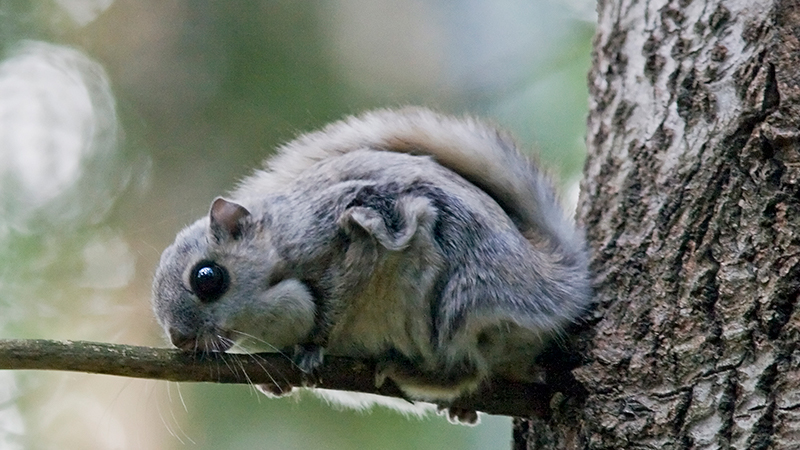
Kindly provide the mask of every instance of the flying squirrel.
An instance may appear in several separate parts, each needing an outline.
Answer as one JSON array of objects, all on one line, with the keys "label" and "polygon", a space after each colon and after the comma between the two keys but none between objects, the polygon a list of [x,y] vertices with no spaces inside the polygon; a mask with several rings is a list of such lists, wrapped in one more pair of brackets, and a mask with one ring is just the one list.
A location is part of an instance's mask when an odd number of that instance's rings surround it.
[{"label": "flying squirrel", "polygon": [[[445,116],[420,107],[395,110],[378,110],[341,120],[284,145],[226,198],[216,197],[207,216],[184,229],[163,253],[153,283],[153,306],[158,320],[175,346],[188,351],[227,351],[233,346],[290,351],[300,369],[309,373],[324,363],[324,354],[377,360],[376,384],[391,379],[409,399],[445,404],[474,391],[483,381],[495,377],[527,382],[535,356],[569,324],[576,321],[591,302],[587,252],[583,234],[566,216],[546,176],[520,152],[508,135],[475,119]],[[451,411],[451,416],[472,423],[477,415]]]}]

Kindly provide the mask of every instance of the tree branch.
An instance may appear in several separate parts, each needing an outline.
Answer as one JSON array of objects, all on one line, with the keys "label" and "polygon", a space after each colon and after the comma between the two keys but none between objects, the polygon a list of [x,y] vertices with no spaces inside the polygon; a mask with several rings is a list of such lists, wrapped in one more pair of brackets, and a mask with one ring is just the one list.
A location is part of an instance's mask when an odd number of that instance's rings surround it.
[{"label": "tree branch", "polygon": [[[312,375],[301,372],[288,357],[274,353],[245,354],[215,353],[202,354],[168,349],[80,341],[17,340],[0,340],[0,370],[49,370],[70,371],[182,382],[204,382],[246,384],[277,384],[283,386],[310,386],[322,388],[402,397],[402,393],[393,383],[387,382],[380,389],[374,386],[374,362],[342,357],[326,356],[325,363],[319,372]],[[548,414],[550,399],[554,392],[548,385],[516,383],[500,380],[491,380],[470,396],[459,399],[450,406],[481,411],[489,414],[530,417],[543,417]]]}]

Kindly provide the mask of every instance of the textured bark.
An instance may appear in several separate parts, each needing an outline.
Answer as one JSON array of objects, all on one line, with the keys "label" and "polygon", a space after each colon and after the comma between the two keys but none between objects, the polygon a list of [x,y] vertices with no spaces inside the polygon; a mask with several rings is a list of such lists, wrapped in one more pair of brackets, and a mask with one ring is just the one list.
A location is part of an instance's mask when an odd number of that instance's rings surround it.
[{"label": "textured bark", "polygon": [[800,291],[800,137],[800,3],[796,0],[599,0],[599,18],[589,83],[588,155],[579,214],[592,246],[597,305],[578,341],[582,364],[572,372],[586,393],[554,403],[549,418],[516,421],[515,447],[541,449],[569,448],[618,449],[738,448],[773,449],[800,448],[800,365],[798,299]]}]

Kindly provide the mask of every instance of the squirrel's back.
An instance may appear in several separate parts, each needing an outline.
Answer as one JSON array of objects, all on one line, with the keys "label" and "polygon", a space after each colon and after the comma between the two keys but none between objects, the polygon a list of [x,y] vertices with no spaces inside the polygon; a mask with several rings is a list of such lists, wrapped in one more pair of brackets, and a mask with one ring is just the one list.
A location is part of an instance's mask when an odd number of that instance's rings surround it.
[{"label": "squirrel's back", "polygon": [[278,149],[278,154],[266,161],[264,169],[245,179],[234,194],[234,198],[259,198],[263,193],[280,191],[311,166],[325,159],[364,149],[387,151],[432,157],[439,164],[455,172],[485,192],[499,204],[535,246],[541,246],[570,260],[570,264],[586,265],[585,245],[583,236],[565,215],[547,177],[527,158],[521,154],[510,137],[497,129],[470,117],[458,118],[442,115],[427,109],[410,107],[398,110],[380,109],[333,123],[318,131],[304,135]]}]

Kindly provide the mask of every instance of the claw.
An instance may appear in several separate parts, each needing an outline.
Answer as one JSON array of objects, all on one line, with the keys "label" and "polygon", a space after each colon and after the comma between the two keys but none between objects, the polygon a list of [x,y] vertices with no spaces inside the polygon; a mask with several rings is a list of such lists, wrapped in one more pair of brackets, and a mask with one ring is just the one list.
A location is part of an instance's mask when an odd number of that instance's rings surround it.
[{"label": "claw", "polygon": [[269,397],[279,397],[286,396],[292,393],[293,386],[287,383],[281,383],[276,382],[272,383],[255,385],[256,389]]}]

